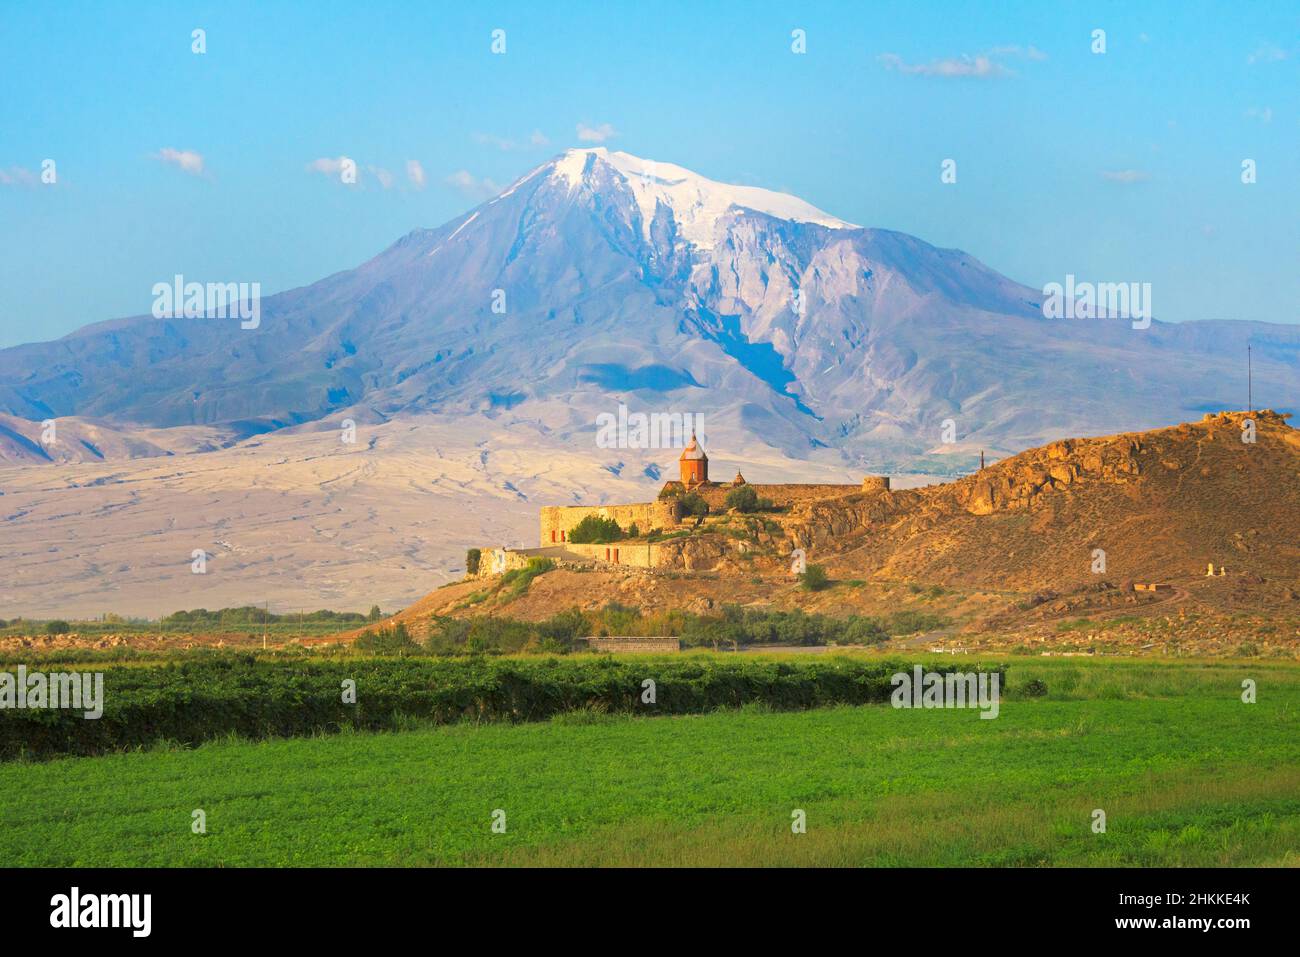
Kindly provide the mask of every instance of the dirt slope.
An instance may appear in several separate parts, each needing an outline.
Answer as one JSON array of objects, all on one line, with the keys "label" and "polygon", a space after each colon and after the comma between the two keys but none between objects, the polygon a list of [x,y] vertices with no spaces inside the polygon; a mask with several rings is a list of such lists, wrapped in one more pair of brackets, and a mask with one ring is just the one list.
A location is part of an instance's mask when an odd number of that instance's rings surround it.
[{"label": "dirt slope", "polygon": [[[537,621],[566,608],[596,609],[612,601],[649,610],[677,607],[704,614],[728,604],[800,609],[837,615],[926,611],[955,622],[943,635],[1000,635],[1019,642],[1082,616],[1143,624],[1132,631],[1134,644],[1196,635],[1195,647],[1211,651],[1267,634],[1294,645],[1300,614],[1300,434],[1273,412],[1253,414],[1255,442],[1242,442],[1244,413],[1225,413],[1157,431],[1058,442],[1014,456],[957,482],[914,489],[856,495],[809,504],[775,517],[781,529],[718,562],[713,571],[651,571],[603,566],[558,569],[536,578],[522,595],[483,579],[437,589],[398,616],[416,626],[435,615],[499,615]],[[801,589],[790,573],[788,551],[797,545],[830,571],[832,588],[814,593]],[[700,541],[724,551],[738,544],[719,527]],[[1168,584],[1160,593],[1134,592],[1133,582]],[[1094,571],[1098,548],[1105,552],[1105,570]],[[1226,574],[1206,578],[1210,561]]]},{"label": "dirt slope", "polygon": [[[1242,442],[1244,413],[1225,413],[1170,428],[1092,439],[1066,440],[1022,453],[956,482],[914,490],[814,504],[792,518],[792,537],[833,570],[869,578],[924,581],[959,587],[994,587],[1016,590],[1076,588],[1103,577],[1113,580],[1158,581],[1203,576],[1210,561],[1234,574],[1295,581],[1300,575],[1300,434],[1273,412],[1254,413],[1255,442]],[[1105,552],[1105,572],[1094,572],[1097,548]]]}]

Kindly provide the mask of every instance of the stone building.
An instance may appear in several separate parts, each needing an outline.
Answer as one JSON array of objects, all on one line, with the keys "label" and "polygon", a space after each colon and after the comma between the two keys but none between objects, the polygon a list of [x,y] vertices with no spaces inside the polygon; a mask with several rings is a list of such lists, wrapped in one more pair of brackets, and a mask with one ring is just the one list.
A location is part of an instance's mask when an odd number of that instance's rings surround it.
[{"label": "stone building", "polygon": [[[709,459],[694,432],[679,458],[679,479],[667,481],[654,502],[584,506],[544,506],[539,511],[539,547],[526,549],[484,549],[483,555],[492,557],[481,564],[480,575],[490,575],[526,565],[529,558],[546,557],[646,568],[675,567],[681,562],[683,541],[646,541],[644,537],[655,531],[666,532],[682,528],[684,521],[697,521],[689,516],[681,500],[688,495],[702,499],[713,513],[725,511],[727,494],[740,485],[750,485],[759,497],[781,510],[810,502],[856,494],[888,494],[890,486],[888,477],[868,476],[859,484],[750,484],[739,471],[731,482],[714,482],[709,477]],[[584,519],[592,516],[610,520],[634,536],[614,543],[572,543],[569,538],[574,528]]]},{"label": "stone building", "polygon": [[689,443],[684,449],[679,459],[681,482],[688,489],[708,483],[708,458],[697,439],[696,435],[693,431]]}]

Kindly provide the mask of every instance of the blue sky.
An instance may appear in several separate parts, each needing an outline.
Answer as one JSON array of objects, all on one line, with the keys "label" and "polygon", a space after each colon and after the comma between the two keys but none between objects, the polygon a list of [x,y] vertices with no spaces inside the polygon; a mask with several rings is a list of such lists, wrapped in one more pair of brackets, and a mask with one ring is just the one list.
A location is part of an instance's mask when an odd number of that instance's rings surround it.
[{"label": "blue sky", "polygon": [[[1010,277],[1038,287],[1073,273],[1082,280],[1152,282],[1156,318],[1300,320],[1300,3],[858,3],[602,2],[587,3],[55,3],[6,5],[0,39],[0,346],[58,337],[88,322],[149,311],[152,285],[179,272],[194,281],[261,281],[264,294],[308,283],[361,263],[416,226],[438,226],[565,147],[598,144],[690,168],[710,178],[789,191],[846,220],[909,232],[935,244],[962,248]],[[355,187],[308,168],[313,160],[355,158],[361,174]],[[1241,184],[1242,159],[1256,160],[1258,182]],[[940,163],[956,159],[957,183],[940,183]],[[57,183],[38,181],[46,158],[56,161]],[[1091,53],[1092,30],[1106,30],[1106,53]],[[190,52],[195,28],[206,30],[207,53]],[[790,51],[795,28],[806,30],[807,53]],[[490,52],[496,28],[506,30],[506,54]],[[424,171],[422,189],[407,174],[411,159]]]}]

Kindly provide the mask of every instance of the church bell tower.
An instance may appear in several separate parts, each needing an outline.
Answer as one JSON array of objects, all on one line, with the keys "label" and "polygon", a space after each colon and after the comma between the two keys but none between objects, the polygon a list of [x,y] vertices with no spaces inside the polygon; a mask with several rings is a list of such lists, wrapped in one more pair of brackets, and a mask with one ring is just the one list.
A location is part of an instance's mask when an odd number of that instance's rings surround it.
[{"label": "church bell tower", "polygon": [[708,459],[693,431],[689,444],[684,449],[679,460],[682,484],[688,489],[708,482]]}]

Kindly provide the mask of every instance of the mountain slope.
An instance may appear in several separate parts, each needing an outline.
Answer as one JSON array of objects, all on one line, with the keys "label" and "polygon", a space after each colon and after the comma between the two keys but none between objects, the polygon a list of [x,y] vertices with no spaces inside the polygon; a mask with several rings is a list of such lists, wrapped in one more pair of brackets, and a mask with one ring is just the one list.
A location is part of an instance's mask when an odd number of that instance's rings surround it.
[{"label": "mountain slope", "polygon": [[[990,647],[1013,647],[1028,632],[1052,646],[1060,639],[1056,626],[1087,615],[1099,620],[1084,622],[1104,646],[1133,650],[1147,642],[1233,654],[1243,640],[1264,640],[1296,653],[1300,621],[1300,434],[1274,412],[1226,412],[1161,430],[1055,442],[1024,452],[959,480],[919,488],[840,495],[755,517],[716,513],[674,542],[692,542],[703,574],[596,563],[587,568],[560,567],[539,577],[522,593],[480,577],[431,592],[398,615],[420,635],[435,615],[470,617],[488,614],[538,621],[570,608],[593,610],[614,602],[656,615],[675,609],[717,615],[728,605],[891,617],[903,612],[919,622],[949,619],[942,632],[977,636]],[[827,568],[832,587],[813,593],[801,587],[790,572],[791,548],[803,547],[808,561]],[[1256,423],[1256,442],[1241,441],[1246,418]],[[1132,585],[1160,583],[1160,591],[1137,591]],[[1083,632],[1082,648],[1098,643]],[[1223,573],[1206,577],[1208,563]]]},{"label": "mountain slope", "polygon": [[[968,466],[979,447],[1001,455],[1062,435],[1151,427],[1240,401],[1246,341],[1256,344],[1256,397],[1288,408],[1300,362],[1300,327],[1231,322],[1162,324],[1134,331],[1125,320],[1044,320],[1037,291],[1008,280],[960,251],[939,249],[901,233],[859,228],[782,193],[718,184],[678,167],[592,148],[568,150],[471,212],[439,228],[412,232],[369,262],[306,287],[264,299],[260,328],[243,331],[235,320],[130,318],[98,323],[56,341],[0,350],[0,411],[31,420],[74,415],[150,427],[215,425],[240,437],[349,416],[366,423],[422,412],[452,414],[509,409],[578,448],[591,447],[595,416],[624,402],[647,411],[707,412],[711,433],[735,448],[754,435],[789,457],[804,458],[820,447],[839,450],[845,462],[942,472]],[[957,442],[940,445],[941,423],[953,418]]]},{"label": "mountain slope", "polygon": [[[833,567],[884,579],[918,580],[959,587],[1066,590],[1105,580],[1171,581],[1203,577],[1209,563],[1228,568],[1235,583],[1243,574],[1300,586],[1300,434],[1272,411],[1212,414],[1199,421],[1148,432],[1059,441],[1019,454],[955,482],[809,506],[792,519],[794,539],[813,555],[827,555]],[[1255,442],[1241,441],[1246,417],[1256,424]]]}]

